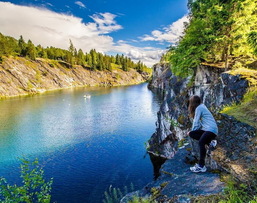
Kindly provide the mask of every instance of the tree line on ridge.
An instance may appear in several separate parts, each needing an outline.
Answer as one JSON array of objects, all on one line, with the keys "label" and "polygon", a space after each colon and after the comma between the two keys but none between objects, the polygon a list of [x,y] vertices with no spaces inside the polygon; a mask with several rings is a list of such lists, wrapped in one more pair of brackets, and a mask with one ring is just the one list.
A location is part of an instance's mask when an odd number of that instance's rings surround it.
[{"label": "tree line on ridge", "polygon": [[70,68],[75,65],[79,65],[90,68],[92,70],[97,70],[101,71],[105,70],[112,71],[113,64],[120,68],[124,71],[127,71],[132,68],[136,70],[140,73],[144,72],[144,71],[148,72],[149,68],[140,61],[136,63],[132,61],[129,57],[122,55],[111,56],[98,52],[94,48],[88,53],[84,53],[81,48],[78,51],[71,41],[68,50],[63,49],[50,46],[50,47],[45,48],[40,45],[36,46],[29,39],[27,43],[23,40],[23,36],[20,36],[19,40],[9,36],[5,36],[0,33],[0,63],[4,56],[15,56],[26,57],[32,60],[36,60],[36,58],[41,58],[64,61],[69,64]]}]

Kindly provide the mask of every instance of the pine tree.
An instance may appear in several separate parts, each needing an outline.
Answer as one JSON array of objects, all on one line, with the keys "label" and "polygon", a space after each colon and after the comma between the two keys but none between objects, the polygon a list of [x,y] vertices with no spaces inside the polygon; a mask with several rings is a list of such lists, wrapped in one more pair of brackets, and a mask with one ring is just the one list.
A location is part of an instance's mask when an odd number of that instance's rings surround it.
[{"label": "pine tree", "polygon": [[5,36],[0,33],[0,61],[2,61],[2,56],[17,55],[27,57],[34,60],[38,57],[42,58],[46,58],[54,60],[61,60],[65,61],[71,65],[71,68],[75,64],[81,65],[83,66],[87,65],[93,70],[97,69],[101,71],[105,70],[112,71],[112,63],[117,63],[122,70],[127,71],[131,68],[135,68],[136,69],[141,70],[141,66],[144,66],[143,63],[138,67],[131,59],[126,56],[117,54],[116,56],[112,56],[104,55],[100,53],[93,49],[88,53],[84,54],[82,49],[77,50],[70,39],[70,45],[67,51],[59,48],[51,47],[44,48],[40,45],[35,46],[30,39],[27,44],[21,35],[19,41],[11,37]]},{"label": "pine tree", "polygon": [[71,54],[73,57],[75,53],[75,49],[76,49],[73,44],[71,40],[70,41],[70,45],[68,50]]},{"label": "pine tree", "polygon": [[70,45],[68,51],[66,55],[67,62],[71,64],[71,66],[72,68],[75,63],[75,57],[74,56],[75,52],[75,48],[71,40],[70,41]]},{"label": "pine tree", "polygon": [[115,60],[116,58],[115,63],[115,64],[120,65],[121,65],[121,59],[119,55],[117,53]]},{"label": "pine tree", "polygon": [[5,56],[14,55],[18,55],[20,54],[20,50],[18,45],[17,40],[16,41],[13,37],[5,36],[0,33],[0,56],[5,55]]},{"label": "pine tree", "polygon": [[107,60],[107,65],[106,69],[109,71],[112,71],[112,67],[110,62],[108,61]]},{"label": "pine tree", "polygon": [[27,46],[26,49],[26,54],[25,55],[29,58],[33,60],[37,59],[36,58],[36,50],[34,45],[31,40],[28,40]]},{"label": "pine tree", "polygon": [[143,63],[140,61],[138,61],[136,68],[137,72],[142,73],[143,71]]},{"label": "pine tree", "polygon": [[18,43],[20,50],[20,56],[26,56],[26,46],[27,46],[24,40],[22,35],[21,34],[19,41],[18,39]]},{"label": "pine tree", "polygon": [[101,71],[105,69],[104,65],[103,56],[100,52],[97,56],[98,56],[97,65],[97,69]]},{"label": "pine tree", "polygon": [[91,54],[86,54],[85,59],[86,57],[86,62],[89,67],[92,67],[92,58]]},{"label": "pine tree", "polygon": [[85,57],[83,52],[82,49],[79,49],[77,56],[77,64],[80,65],[84,65],[85,61]]},{"label": "pine tree", "polygon": [[54,54],[53,47],[49,47],[51,48],[47,47],[46,49],[47,55],[49,59],[54,59]]},{"label": "pine tree", "polygon": [[128,59],[126,56],[125,59],[123,55],[124,60],[123,58],[122,65],[122,70],[124,71],[128,71],[129,67],[128,66]]},{"label": "pine tree", "polygon": [[0,33],[0,64],[2,61],[2,56],[7,55],[6,47],[6,43],[5,36]]},{"label": "pine tree", "polygon": [[91,67],[94,71],[97,67],[97,54],[95,49],[91,49],[93,50],[90,50],[90,54],[92,59],[92,65]]},{"label": "pine tree", "polygon": [[111,63],[115,63],[116,61],[115,57],[113,56],[111,56],[111,60],[110,61]]},{"label": "pine tree", "polygon": [[40,57],[44,58],[48,58],[47,52],[44,48],[42,51],[42,56]]}]

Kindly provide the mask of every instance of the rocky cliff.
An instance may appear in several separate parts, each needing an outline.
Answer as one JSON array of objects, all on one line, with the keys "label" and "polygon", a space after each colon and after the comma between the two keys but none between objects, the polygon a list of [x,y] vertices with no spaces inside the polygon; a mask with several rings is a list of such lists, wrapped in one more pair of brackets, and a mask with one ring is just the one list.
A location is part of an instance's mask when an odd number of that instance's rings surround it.
[{"label": "rocky cliff", "polygon": [[148,86],[149,88],[154,89],[162,90],[164,91],[169,89],[169,85],[170,81],[169,80],[172,75],[170,67],[170,64],[166,63],[163,63],[159,64],[155,64],[152,68],[153,70],[152,79]]},{"label": "rocky cliff", "polygon": [[[251,169],[257,167],[257,152],[256,131],[253,127],[238,121],[234,118],[217,112],[225,105],[229,105],[233,103],[237,103],[241,101],[249,86],[248,81],[242,78],[238,75],[235,76],[225,72],[221,69],[207,66],[200,66],[196,71],[194,78],[181,79],[169,73],[168,85],[159,84],[157,87],[169,87],[166,90],[166,96],[158,114],[158,118],[156,126],[156,131],[152,136],[149,142],[149,152],[155,155],[164,157],[170,159],[175,155],[178,149],[178,143],[184,138],[191,127],[191,123],[188,117],[187,104],[189,97],[195,94],[199,95],[205,104],[214,114],[217,120],[219,128],[218,143],[218,147],[207,161],[209,167],[213,169],[222,169],[231,173],[242,181],[250,181],[254,174]],[[188,139],[192,148],[191,152],[191,156],[198,157],[198,146],[193,140]]]},{"label": "rocky cliff", "polygon": [[[217,174],[212,173],[213,168],[228,172],[237,179],[250,185],[256,184],[257,172],[257,144],[256,129],[249,125],[241,122],[230,116],[219,113],[222,107],[235,103],[239,103],[249,87],[249,83],[239,75],[232,75],[224,71],[224,69],[201,65],[196,71],[194,76],[183,79],[173,75],[167,68],[168,64],[158,64],[154,66],[153,79],[149,87],[160,89],[165,92],[165,97],[163,102],[157,115],[156,131],[149,140],[149,145],[148,150],[150,156],[166,158],[167,160],[160,169],[160,175],[157,180],[150,183],[141,190],[126,196],[121,202],[127,202],[134,195],[145,198],[149,198],[158,202],[194,202],[195,196],[205,196],[214,195],[223,191],[225,186]],[[189,166],[197,161],[199,148],[197,142],[186,136],[192,125],[188,117],[187,104],[189,97],[195,94],[199,95],[202,98],[203,102],[213,113],[217,121],[219,129],[217,149],[213,151],[206,161],[208,172],[203,174],[198,174],[190,173]],[[216,201],[211,198],[211,203]],[[206,200],[201,201],[206,203]]]},{"label": "rocky cliff", "polygon": [[140,74],[133,69],[125,72],[117,68],[112,71],[92,71],[88,68],[85,68],[81,66],[75,66],[71,69],[67,63],[60,61],[47,60],[43,59],[38,59],[35,61],[19,57],[11,57],[5,58],[2,64],[0,64],[0,97],[5,97],[23,95],[38,93],[50,90],[82,86],[112,86],[136,84],[144,82],[148,79],[149,75],[145,74]]}]

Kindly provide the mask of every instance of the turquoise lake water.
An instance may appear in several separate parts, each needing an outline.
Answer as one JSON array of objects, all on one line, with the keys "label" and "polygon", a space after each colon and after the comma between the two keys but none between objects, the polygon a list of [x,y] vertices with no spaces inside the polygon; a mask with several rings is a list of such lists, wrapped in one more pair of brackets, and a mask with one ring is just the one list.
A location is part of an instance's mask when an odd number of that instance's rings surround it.
[{"label": "turquoise lake water", "polygon": [[[45,172],[46,179],[54,178],[51,201],[61,203],[83,202],[88,203],[100,203],[104,198],[104,193],[110,186],[122,188],[132,183],[136,189],[140,189],[153,179],[153,169],[150,159],[146,153],[145,144],[155,130],[156,114],[160,106],[161,98],[147,89],[147,84],[131,86],[106,88],[102,87],[80,88],[49,92],[44,94],[27,97],[13,98],[0,101],[0,176],[5,177],[9,183],[20,183],[19,172],[20,158],[26,157],[32,160],[37,157]],[[91,99],[85,99],[84,94],[91,94]]]}]

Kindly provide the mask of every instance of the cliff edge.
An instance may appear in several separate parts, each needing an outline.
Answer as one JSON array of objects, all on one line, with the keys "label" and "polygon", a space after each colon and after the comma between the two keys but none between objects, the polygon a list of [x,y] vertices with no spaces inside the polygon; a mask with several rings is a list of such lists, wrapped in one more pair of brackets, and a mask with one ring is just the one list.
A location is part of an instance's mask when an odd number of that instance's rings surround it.
[{"label": "cliff edge", "polygon": [[[220,179],[219,175],[211,171],[223,171],[230,174],[239,181],[251,185],[256,184],[257,164],[257,145],[256,130],[254,127],[242,122],[231,116],[220,113],[221,109],[226,106],[240,103],[251,85],[248,80],[244,79],[240,74],[233,75],[221,68],[204,65],[199,66],[192,77],[182,78],[173,75],[171,71],[167,69],[168,64],[156,64],[153,74],[153,79],[148,86],[165,92],[164,100],[157,115],[156,130],[149,140],[148,152],[150,156],[159,157],[167,160],[160,168],[160,175],[157,180],[150,183],[141,190],[131,194],[124,198],[122,202],[125,202],[134,195],[145,198],[149,198],[156,202],[193,202],[194,198],[201,196],[208,196],[220,193],[224,190],[225,185]],[[203,102],[211,111],[214,115],[217,121],[219,129],[217,149],[212,152],[206,159],[207,173],[199,174],[191,173],[189,167],[196,162],[199,157],[198,151],[199,151],[197,142],[186,136],[192,125],[188,115],[187,106],[188,99],[195,94],[199,95],[202,98]],[[254,116],[257,112],[253,111]]]},{"label": "cliff edge", "polygon": [[[251,84],[239,75],[232,75],[221,69],[203,65],[198,67],[193,78],[189,78],[183,79],[173,75],[169,79],[169,88],[166,92],[166,96],[158,114],[158,118],[156,127],[156,131],[152,136],[149,142],[149,152],[157,156],[161,156],[170,159],[176,154],[178,147],[178,143],[185,138],[187,132],[190,131],[191,123],[188,117],[187,104],[188,98],[195,94],[199,95],[202,99],[204,104],[212,111],[216,118],[219,129],[219,134],[217,138],[219,145],[207,162],[210,169],[221,169],[229,172],[242,181],[251,181],[255,175],[250,168],[257,168],[257,153],[256,130],[254,127],[236,120],[234,117],[219,113],[223,107],[236,103],[240,103]],[[198,145],[192,140],[187,138],[191,148],[191,158],[198,157]],[[252,112],[254,115],[256,112]]]}]

